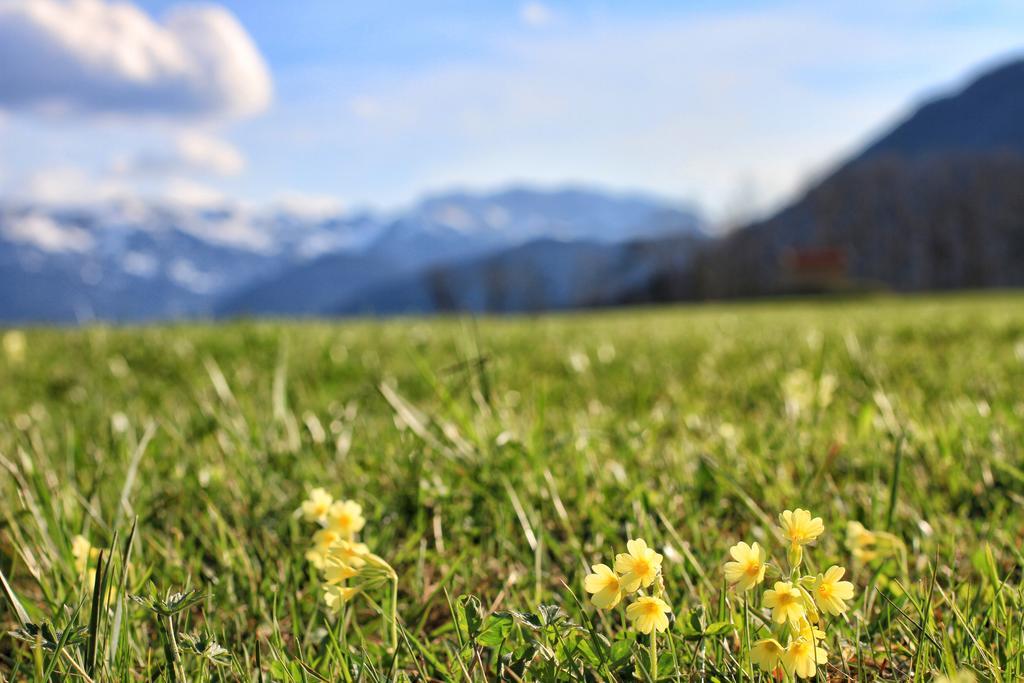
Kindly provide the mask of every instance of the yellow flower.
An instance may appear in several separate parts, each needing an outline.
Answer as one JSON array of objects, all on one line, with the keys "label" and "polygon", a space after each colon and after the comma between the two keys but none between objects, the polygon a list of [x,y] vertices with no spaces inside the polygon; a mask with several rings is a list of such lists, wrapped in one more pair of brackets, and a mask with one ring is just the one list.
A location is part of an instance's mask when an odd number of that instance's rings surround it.
[{"label": "yellow flower", "polygon": [[787,670],[802,678],[811,678],[816,674],[817,666],[827,662],[827,652],[812,640],[802,636],[793,640],[782,655],[782,662]]},{"label": "yellow flower", "polygon": [[332,496],[323,488],[314,488],[310,493],[309,498],[301,504],[301,510],[306,521],[317,522],[323,523],[327,519],[333,500]]},{"label": "yellow flower", "polygon": [[322,529],[313,534],[313,547],[308,550],[305,556],[308,561],[318,569],[322,569],[326,559],[327,552],[331,545],[336,542],[342,540],[339,533],[330,529]]},{"label": "yellow flower", "polygon": [[625,593],[631,593],[642,587],[646,588],[654,582],[660,571],[663,556],[647,546],[646,542],[642,539],[635,539],[627,542],[628,553],[618,554],[615,559],[615,570],[621,577],[622,588]]},{"label": "yellow flower", "polygon": [[2,340],[2,346],[9,360],[13,363],[19,363],[24,359],[26,346],[27,346],[25,334],[19,330],[11,330],[4,334]]},{"label": "yellow flower", "polygon": [[601,609],[610,609],[615,607],[621,600],[623,593],[620,579],[606,564],[597,564],[592,566],[593,573],[586,576],[584,582],[585,591],[593,594],[591,600],[594,605]]},{"label": "yellow flower", "polygon": [[374,557],[370,552],[367,544],[343,540],[336,540],[327,548],[326,559],[330,561],[344,562],[358,569],[362,567],[370,557]]},{"label": "yellow flower", "polygon": [[81,535],[76,535],[72,540],[72,552],[75,562],[74,564],[77,574],[84,579],[86,586],[92,587],[95,581],[96,569],[89,566],[91,562],[97,559],[99,554],[99,549],[94,547],[87,538]]},{"label": "yellow flower", "polygon": [[667,614],[671,612],[671,608],[664,600],[651,596],[642,596],[635,601],[626,608],[626,615],[632,622],[635,629],[641,633],[649,634],[653,631],[663,632],[668,628],[669,622]]},{"label": "yellow flower", "polygon": [[360,589],[356,588],[338,585],[329,585],[325,588],[324,597],[325,603],[332,609],[337,609],[343,604],[349,601],[357,595]]},{"label": "yellow flower", "polygon": [[971,671],[962,670],[954,673],[952,677],[941,675],[934,678],[932,683],[975,683],[977,679]]},{"label": "yellow flower", "polygon": [[766,568],[766,552],[756,542],[752,545],[741,542],[733,546],[729,551],[734,560],[726,563],[724,567],[724,573],[727,581],[741,591],[749,590],[764,580]]},{"label": "yellow flower", "polygon": [[797,633],[797,637],[802,637],[815,642],[823,640],[825,637],[825,632],[817,628],[806,618],[802,618],[798,624]]},{"label": "yellow flower", "polygon": [[[857,521],[852,521],[846,524],[846,547],[859,559],[869,560],[874,558],[874,553],[869,549],[880,542],[876,533]],[[863,555],[870,555],[864,559]]]},{"label": "yellow flower", "polygon": [[345,540],[338,531],[330,528],[324,528],[313,534],[313,547],[305,553],[306,559],[312,563],[315,568],[323,569],[329,550],[336,544],[342,545],[335,553],[343,555],[350,554],[361,556],[368,553],[369,549],[363,543],[355,543]]},{"label": "yellow flower", "polygon": [[367,559],[372,557],[367,546],[361,543],[355,543],[343,540],[336,540],[327,548],[322,557],[322,566],[325,582],[329,584],[339,584],[350,578],[356,577],[367,563]]},{"label": "yellow flower", "polygon": [[774,589],[766,590],[763,597],[764,606],[771,609],[773,621],[779,624],[788,622],[796,626],[801,618],[805,616],[805,611],[802,592],[790,582],[781,581],[774,584]]},{"label": "yellow flower", "polygon": [[823,575],[819,575],[815,581],[812,591],[815,602],[821,610],[835,616],[844,613],[847,609],[845,601],[853,599],[854,587],[851,582],[841,580],[845,572],[844,568],[833,565]]},{"label": "yellow flower", "polygon": [[787,510],[780,514],[779,518],[782,534],[789,542],[793,549],[811,543],[824,532],[824,525],[820,516],[812,519],[810,511],[798,508],[793,511]]},{"label": "yellow flower", "polygon": [[777,640],[771,638],[757,641],[751,648],[750,656],[753,662],[763,670],[771,672],[776,670],[779,666],[781,662],[781,658],[785,650]]},{"label": "yellow flower", "polygon": [[327,527],[340,533],[344,538],[351,539],[362,529],[365,523],[361,506],[353,501],[347,500],[334,502],[327,513]]},{"label": "yellow flower", "polygon": [[325,562],[323,570],[325,583],[332,585],[339,584],[358,575],[359,570],[341,561],[332,560],[328,558]]},{"label": "yellow flower", "polygon": [[878,554],[876,548],[878,544],[878,537],[876,533],[868,529],[858,521],[850,521],[847,526],[846,537],[846,545],[856,559],[863,562],[869,562],[877,557]]},{"label": "yellow flower", "polygon": [[94,555],[94,549],[90,542],[83,535],[76,535],[72,540],[72,554],[75,560],[75,568],[80,573],[85,571],[89,561]]}]

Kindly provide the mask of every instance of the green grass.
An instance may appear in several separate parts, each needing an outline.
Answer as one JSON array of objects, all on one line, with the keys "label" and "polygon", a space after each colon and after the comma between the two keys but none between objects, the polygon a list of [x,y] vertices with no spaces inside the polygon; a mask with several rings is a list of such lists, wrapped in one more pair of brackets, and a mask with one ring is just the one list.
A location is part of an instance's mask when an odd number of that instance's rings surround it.
[{"label": "green grass", "polygon": [[[802,506],[825,518],[826,533],[808,553],[810,567],[845,565],[858,593],[850,611],[827,627],[829,659],[818,680],[928,680],[967,669],[981,680],[1015,681],[1024,677],[1024,297],[1004,295],[716,306],[514,319],[317,323],[256,323],[26,331],[27,346],[19,363],[0,350],[0,568],[25,615],[0,593],[0,680],[423,680],[609,680],[651,677],[647,638],[632,635],[621,610],[595,611],[582,587],[589,565],[624,551],[626,539],[642,536],[665,555],[664,582],[675,619],[658,644],[661,680],[745,680],[751,670],[746,644],[764,630],[756,600],[745,624],[741,597],[723,589],[722,565],[733,542],[758,541],[784,566],[786,553],[774,534],[775,515]],[[388,590],[381,588],[337,616],[325,608],[317,573],[304,558],[314,528],[295,512],[315,485],[362,503],[368,523],[360,538],[398,571],[398,649],[389,647]],[[900,537],[907,553],[867,564],[854,562],[843,540],[850,519]],[[787,415],[782,384],[796,369],[838,380],[831,404]],[[78,533],[104,550],[105,580],[85,586],[74,567],[70,540]],[[188,637],[214,640],[229,651],[210,661]],[[161,615],[168,594],[187,593],[182,611]]]}]

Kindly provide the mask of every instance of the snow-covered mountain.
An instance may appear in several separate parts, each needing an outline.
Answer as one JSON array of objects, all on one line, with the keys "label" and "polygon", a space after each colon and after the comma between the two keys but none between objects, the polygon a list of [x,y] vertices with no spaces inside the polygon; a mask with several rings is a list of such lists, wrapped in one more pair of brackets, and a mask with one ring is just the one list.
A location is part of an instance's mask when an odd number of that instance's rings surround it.
[{"label": "snow-covered mountain", "polygon": [[[651,198],[633,195],[622,196],[575,188],[552,190],[516,188],[490,194],[452,193],[428,198],[394,218],[365,250],[335,252],[287,270],[228,298],[219,310],[224,315],[255,314],[332,314],[359,292],[372,292],[398,281],[414,282],[417,274],[431,268],[458,263],[515,248],[534,241],[583,242],[601,245],[623,243],[642,238],[676,235],[703,236],[701,220],[694,211]],[[366,302],[360,309],[372,310],[374,302]],[[550,267],[559,268],[557,260]]]},{"label": "snow-covered mountain", "polygon": [[77,208],[0,204],[0,321],[80,322],[94,319],[132,321],[218,315],[330,313],[357,291],[415,274],[423,269],[495,253],[541,239],[611,244],[647,237],[677,234],[700,235],[701,222],[694,212],[655,199],[575,189],[548,191],[519,188],[491,194],[453,193],[432,197],[393,215],[350,214],[316,215],[279,207],[259,210],[240,206],[196,207],[127,200]]},{"label": "snow-covered mountain", "polygon": [[132,321],[210,315],[219,300],[258,279],[330,251],[364,248],[377,235],[380,225],[368,216],[312,218],[278,211],[255,212],[237,207],[197,208],[128,202],[120,202],[76,209],[35,206],[0,206],[0,319],[16,321],[75,322],[97,319]]}]

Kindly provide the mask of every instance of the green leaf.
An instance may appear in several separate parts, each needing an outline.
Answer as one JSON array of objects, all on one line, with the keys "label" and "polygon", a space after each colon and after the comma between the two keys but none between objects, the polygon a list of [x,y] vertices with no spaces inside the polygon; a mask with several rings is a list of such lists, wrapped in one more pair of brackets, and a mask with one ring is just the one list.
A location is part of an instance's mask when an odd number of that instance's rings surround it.
[{"label": "green leaf", "polygon": [[494,614],[486,619],[476,639],[477,643],[486,647],[497,647],[506,641],[514,626],[514,622],[511,616],[500,614]]},{"label": "green leaf", "polygon": [[736,630],[735,626],[732,622],[726,621],[721,621],[710,624],[704,631],[704,637],[715,637],[725,635]]}]

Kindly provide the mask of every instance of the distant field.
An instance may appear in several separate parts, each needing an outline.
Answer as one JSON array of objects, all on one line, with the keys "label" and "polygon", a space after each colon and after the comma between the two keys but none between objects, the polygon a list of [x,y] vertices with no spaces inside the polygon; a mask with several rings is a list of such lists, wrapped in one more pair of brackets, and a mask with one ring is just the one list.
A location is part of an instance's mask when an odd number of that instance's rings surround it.
[{"label": "distant field", "polygon": [[[1015,682],[1024,673],[1024,295],[1000,295],[707,306],[513,319],[270,323],[0,332],[0,566],[25,614],[0,592],[0,680],[180,680],[595,680],[637,679],[771,680],[754,665],[753,642],[768,636],[771,613],[755,596],[781,578],[773,575],[745,601],[722,574],[733,543],[758,541],[788,573],[787,549],[776,530],[778,512],[801,507],[824,519],[825,533],[804,554],[812,575],[841,564],[856,591],[844,616],[821,615],[828,661],[817,666],[817,680],[933,680],[940,675]],[[306,557],[317,524],[301,518],[300,505],[315,486],[362,505],[366,523],[358,538],[397,573],[397,604],[391,605],[391,579],[385,576],[337,613],[324,603],[320,574]],[[623,605],[602,611],[590,604],[583,577],[639,536],[664,556],[661,580],[673,617],[651,660],[649,638],[632,630]],[[145,598],[198,589],[175,615]],[[846,542],[851,520],[879,533],[876,548]],[[78,534],[103,551],[76,562],[71,545]],[[86,583],[112,555],[106,581]]]}]

